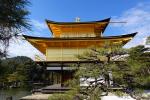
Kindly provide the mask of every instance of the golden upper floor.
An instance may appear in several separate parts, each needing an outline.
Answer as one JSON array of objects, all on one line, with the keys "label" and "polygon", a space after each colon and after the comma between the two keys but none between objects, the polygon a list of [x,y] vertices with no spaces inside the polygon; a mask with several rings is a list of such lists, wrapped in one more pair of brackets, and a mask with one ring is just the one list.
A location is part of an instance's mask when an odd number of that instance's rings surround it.
[{"label": "golden upper floor", "polygon": [[109,18],[102,20],[98,21],[82,22],[58,22],[47,20],[46,21],[47,24],[49,28],[52,33],[53,37],[58,38],[62,38],[62,37],[66,38],[71,37],[101,37],[102,35],[102,34],[109,23],[110,19],[111,18]]}]

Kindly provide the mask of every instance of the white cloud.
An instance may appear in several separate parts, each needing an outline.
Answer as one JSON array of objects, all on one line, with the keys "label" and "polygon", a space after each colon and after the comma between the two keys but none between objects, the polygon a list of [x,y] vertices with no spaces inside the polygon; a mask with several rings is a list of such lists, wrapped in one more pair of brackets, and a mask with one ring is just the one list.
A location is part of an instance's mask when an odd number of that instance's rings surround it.
[{"label": "white cloud", "polygon": [[130,9],[129,9],[122,14],[121,16],[116,17],[115,16],[113,20],[117,20],[118,22],[118,20],[128,22],[122,26],[116,25],[112,26],[114,27],[117,27],[121,29],[126,33],[130,33],[137,32],[139,33],[134,37],[134,39],[129,42],[125,47],[130,47],[138,45],[145,45],[145,41],[148,36],[150,36],[150,30],[149,32],[150,28],[150,2],[146,2],[144,3],[140,3],[138,4],[134,7]]},{"label": "white cloud", "polygon": [[16,40],[16,38],[11,40],[10,43],[10,45],[8,49],[8,54],[10,57],[21,56],[25,56],[29,57],[34,60],[35,60],[35,55],[39,55],[42,59],[45,59],[45,56],[41,53],[28,42],[27,41],[22,38],[24,37],[18,37]]},{"label": "white cloud", "polygon": [[[20,36],[16,39],[17,38],[12,38],[14,39],[10,40],[10,45],[8,49],[8,53],[9,57],[21,56],[25,56],[29,57],[34,60],[35,60],[35,55],[39,55],[40,58],[45,59],[45,56],[39,51],[34,47],[26,40],[21,36]],[[35,19],[31,20],[31,24],[33,28],[33,31],[31,32],[26,32],[26,33],[30,33],[30,35],[34,35],[38,36],[42,34],[42,31],[43,33],[46,28],[47,30],[47,28],[46,24],[41,22],[37,20],[33,20]],[[23,33],[24,32],[20,33],[20,35],[25,34]],[[2,48],[1,46],[0,48]]]},{"label": "white cloud", "polygon": [[[49,29],[48,28],[45,22],[44,21],[40,22],[39,20],[32,19],[30,25],[31,23],[32,29],[32,31],[27,31],[26,33],[33,36],[42,36],[46,34],[45,32]],[[44,33],[43,34],[43,32],[44,32]]]},{"label": "white cloud", "polygon": [[31,22],[31,23],[33,26],[35,28],[40,31],[45,30],[43,29],[47,29],[47,28],[46,24],[37,20],[32,19]]}]

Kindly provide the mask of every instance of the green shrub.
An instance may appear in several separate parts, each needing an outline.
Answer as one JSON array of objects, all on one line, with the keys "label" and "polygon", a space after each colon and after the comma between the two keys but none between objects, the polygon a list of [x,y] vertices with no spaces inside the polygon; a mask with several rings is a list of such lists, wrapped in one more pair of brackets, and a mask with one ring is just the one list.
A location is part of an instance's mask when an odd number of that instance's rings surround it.
[{"label": "green shrub", "polygon": [[47,100],[73,100],[73,96],[68,94],[54,94],[48,97],[50,98]]}]

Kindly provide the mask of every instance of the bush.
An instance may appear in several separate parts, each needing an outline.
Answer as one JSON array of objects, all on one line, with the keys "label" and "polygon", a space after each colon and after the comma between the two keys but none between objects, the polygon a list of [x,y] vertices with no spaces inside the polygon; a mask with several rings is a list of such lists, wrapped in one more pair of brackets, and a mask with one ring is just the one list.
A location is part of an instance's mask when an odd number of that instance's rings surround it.
[{"label": "bush", "polygon": [[73,96],[68,94],[54,94],[48,97],[50,98],[47,100],[73,100]]}]

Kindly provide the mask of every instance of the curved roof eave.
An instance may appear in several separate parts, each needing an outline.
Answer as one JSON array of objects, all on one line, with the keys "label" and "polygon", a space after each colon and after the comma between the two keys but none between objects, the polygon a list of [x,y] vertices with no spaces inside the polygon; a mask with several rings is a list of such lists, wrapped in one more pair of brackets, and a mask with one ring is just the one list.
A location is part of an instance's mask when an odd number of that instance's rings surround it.
[{"label": "curved roof eave", "polygon": [[65,25],[70,24],[92,24],[102,22],[109,22],[111,18],[107,18],[105,19],[96,21],[92,21],[82,22],[58,22],[50,20],[46,20],[48,19],[44,20],[47,22],[45,23],[57,24],[61,24],[59,25],[64,24],[62,25],[67,24]]},{"label": "curved roof eave", "polygon": [[133,37],[139,32],[135,32],[135,33],[128,34],[116,36],[112,36],[100,37],[77,37],[63,38],[55,38],[41,37],[36,37],[25,35],[22,36],[26,39],[33,39],[46,40],[90,40],[91,38],[91,40],[95,39],[93,40],[98,39],[111,39],[122,38]]}]

